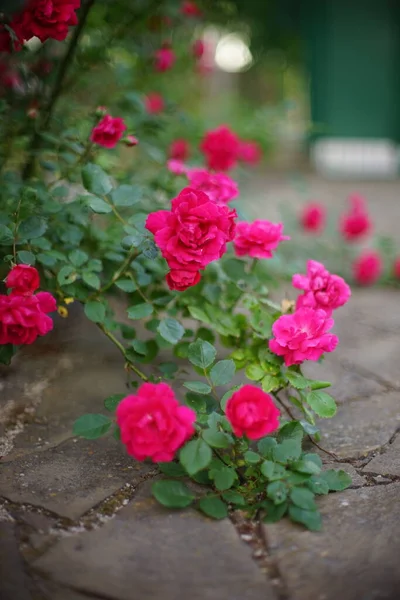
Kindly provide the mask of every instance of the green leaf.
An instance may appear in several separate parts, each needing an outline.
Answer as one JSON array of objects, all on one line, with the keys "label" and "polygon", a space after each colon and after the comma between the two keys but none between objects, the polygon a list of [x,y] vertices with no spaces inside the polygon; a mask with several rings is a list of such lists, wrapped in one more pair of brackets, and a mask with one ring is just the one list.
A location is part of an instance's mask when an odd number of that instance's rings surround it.
[{"label": "green leaf", "polygon": [[164,318],[160,323],[157,330],[161,337],[167,341],[172,344],[176,344],[184,336],[185,330],[183,326],[176,320],[172,318]]},{"label": "green leaf", "polygon": [[12,245],[13,241],[14,241],[14,236],[12,230],[3,224],[0,223],[0,245]]},{"label": "green leaf", "polygon": [[273,453],[274,448],[277,446],[277,441],[272,437],[265,437],[260,440],[257,445],[257,448],[259,452],[263,457],[268,459],[272,459]]},{"label": "green leaf", "polygon": [[295,487],[291,490],[290,497],[291,501],[297,506],[304,509],[311,510],[315,510],[316,506],[314,494],[311,490],[304,487]]},{"label": "green leaf", "polygon": [[232,396],[234,393],[238,388],[238,386],[235,386],[235,387],[226,392],[222,397],[220,403],[221,408],[225,413],[226,411],[226,406],[228,401]]},{"label": "green leaf", "polygon": [[180,462],[186,470],[189,475],[193,475],[208,466],[212,458],[212,452],[210,447],[200,438],[187,443],[182,449],[180,453]]},{"label": "green leaf", "polygon": [[112,212],[112,206],[104,200],[95,196],[90,196],[88,202],[89,207],[94,211],[92,212],[94,212],[98,214],[107,214]]},{"label": "green leaf", "polygon": [[265,375],[265,370],[258,364],[251,364],[246,368],[245,373],[247,378],[253,381],[258,381],[262,379]]},{"label": "green leaf", "polygon": [[280,428],[278,433],[277,440],[280,442],[290,439],[300,442],[302,441],[304,433],[302,427],[298,421],[292,421],[287,423]]},{"label": "green leaf", "polygon": [[194,501],[194,496],[184,483],[179,481],[161,480],[153,483],[152,488],[152,493],[159,503],[168,508],[183,508],[188,506]]},{"label": "green leaf", "polygon": [[153,305],[146,303],[141,303],[134,306],[129,307],[127,311],[129,319],[140,319],[145,318],[149,316],[153,313]]},{"label": "green leaf", "polygon": [[190,313],[193,318],[206,323],[210,325],[212,325],[212,321],[211,320],[205,312],[201,309],[197,307],[193,306],[189,306],[188,309]]},{"label": "green leaf", "polygon": [[74,266],[79,268],[83,265],[88,261],[89,257],[86,253],[78,249],[74,249],[76,250],[71,251],[68,256],[69,260]]},{"label": "green leaf", "polygon": [[137,286],[135,282],[129,279],[120,279],[115,282],[115,285],[120,289],[128,293],[132,292],[136,290],[137,290]]},{"label": "green leaf", "polygon": [[163,474],[167,475],[169,477],[183,477],[188,476],[186,472],[180,464],[175,462],[161,462],[157,464]]},{"label": "green leaf", "polygon": [[126,394],[115,394],[108,397],[104,400],[104,405],[106,409],[112,412],[114,412],[121,400],[126,397]]},{"label": "green leaf", "polygon": [[325,381],[313,380],[314,381],[310,381],[310,386],[311,390],[317,390],[326,388],[331,387],[332,384],[329,382]]},{"label": "green leaf", "polygon": [[336,413],[337,407],[335,401],[332,396],[324,392],[315,390],[306,395],[306,401],[314,412],[319,416],[324,418],[328,418],[333,417]]},{"label": "green leaf", "polygon": [[45,219],[41,217],[33,216],[21,222],[18,229],[18,238],[21,240],[28,240],[40,237],[44,234],[47,229],[47,223]]},{"label": "green leaf", "polygon": [[294,388],[300,390],[305,389],[305,388],[310,386],[311,382],[311,381],[295,371],[287,370],[286,374],[285,374],[287,379]]},{"label": "green leaf", "polygon": [[327,470],[319,476],[325,480],[329,487],[330,491],[343,491],[351,485],[352,481],[351,477],[343,470]]},{"label": "green leaf", "polygon": [[309,460],[305,460],[301,459],[301,460],[291,464],[291,469],[298,472],[313,475],[319,474],[321,472],[321,468],[313,462]]},{"label": "green leaf", "polygon": [[203,438],[211,447],[220,448],[226,448],[230,446],[233,442],[233,438],[228,434],[218,431],[214,429],[205,429],[202,433]]},{"label": "green leaf", "polygon": [[213,478],[215,486],[219,491],[227,490],[231,488],[237,477],[236,472],[234,468],[227,467],[223,467],[222,469],[217,470],[213,472]]},{"label": "green leaf", "polygon": [[327,495],[329,492],[329,486],[327,482],[319,476],[312,476],[307,483],[313,493],[320,495]]},{"label": "green leaf", "polygon": [[106,315],[106,310],[105,305],[98,301],[90,301],[85,304],[84,309],[85,314],[88,318],[90,320],[96,323],[103,323]]},{"label": "green leaf", "polygon": [[0,345],[0,364],[10,365],[12,358],[15,353],[16,349],[12,344],[3,344],[5,345]]},{"label": "green leaf", "polygon": [[185,382],[183,385],[188,389],[196,393],[201,394],[208,394],[210,393],[212,389],[209,385],[202,382],[196,381],[188,381],[190,382]]},{"label": "green leaf", "polygon": [[203,369],[205,369],[212,364],[215,359],[217,352],[213,345],[208,342],[203,340],[199,338],[194,342],[189,345],[188,354],[188,358],[190,362],[194,365]]},{"label": "green leaf", "polygon": [[302,460],[309,461],[313,462],[319,469],[322,469],[323,464],[322,463],[321,457],[317,454],[313,453],[307,453],[302,456]]},{"label": "green leaf", "polygon": [[261,383],[263,391],[268,392],[278,389],[280,386],[280,381],[278,377],[271,375],[267,375],[262,379]]},{"label": "green leaf", "polygon": [[274,473],[275,468],[276,464],[272,461],[269,460],[265,460],[261,465],[261,469],[260,467],[261,472],[267,479],[271,479]]},{"label": "green leaf", "polygon": [[222,494],[222,498],[227,502],[239,506],[243,506],[247,503],[246,502],[243,496],[239,493],[235,491],[231,490],[227,490]]},{"label": "green leaf", "polygon": [[92,163],[89,163],[83,167],[82,172],[82,179],[85,189],[92,193],[96,195],[102,196],[108,194],[112,189],[112,184],[110,179],[106,173],[99,166]]},{"label": "green leaf", "polygon": [[260,462],[261,460],[261,456],[255,452],[254,452],[250,450],[245,452],[243,457],[245,461],[249,464],[256,464]]},{"label": "green leaf", "polygon": [[234,361],[230,359],[226,360],[222,360],[216,363],[212,368],[210,372],[210,376],[213,384],[217,386],[225,385],[229,383],[235,374],[236,368]]},{"label": "green leaf", "polygon": [[73,434],[87,439],[95,439],[105,434],[111,426],[112,422],[107,416],[100,414],[85,414],[78,418],[73,425]]},{"label": "green leaf", "polygon": [[122,207],[127,207],[132,206],[140,201],[140,198],[143,192],[142,187],[123,184],[113,191],[111,195],[112,200],[115,206]]},{"label": "green leaf", "polygon": [[94,289],[99,290],[101,285],[101,282],[99,276],[94,273],[89,271],[86,271],[82,272],[82,278],[85,283],[90,287]]},{"label": "green leaf", "polygon": [[178,370],[178,366],[176,363],[170,362],[166,362],[164,363],[159,363],[158,367],[163,376],[168,379],[173,379],[175,375]]},{"label": "green leaf", "polygon": [[301,452],[301,440],[291,439],[286,439],[281,443],[276,446],[273,450],[273,457],[275,461],[285,464],[292,461],[295,461],[300,458]]},{"label": "green leaf", "polygon": [[288,507],[288,503],[284,502],[277,505],[270,501],[271,500],[267,500],[263,502],[263,506],[265,509],[266,513],[263,519],[263,523],[274,523],[278,521],[286,514]]},{"label": "green leaf", "polygon": [[276,505],[280,504],[286,501],[288,492],[287,487],[282,481],[274,481],[267,486],[267,495],[269,499],[273,501]]},{"label": "green leaf", "polygon": [[34,265],[36,261],[35,256],[32,252],[26,251],[20,251],[16,253],[19,260],[19,262],[25,264],[30,265]]},{"label": "green leaf", "polygon": [[299,422],[303,429],[306,434],[310,435],[314,435],[319,432],[319,430],[317,426],[311,424],[304,420],[300,420]]},{"label": "green leaf", "polygon": [[322,525],[320,513],[315,510],[306,510],[297,506],[291,505],[289,508],[289,515],[291,519],[295,522],[305,525],[309,530],[314,531],[319,531]]},{"label": "green leaf", "polygon": [[57,275],[57,280],[60,285],[61,286],[68,285],[72,283],[76,280],[77,276],[76,272],[75,267],[69,266],[68,265],[61,268]]},{"label": "green leaf", "polygon": [[228,516],[228,512],[227,507],[225,503],[219,498],[214,496],[205,496],[200,499],[199,504],[199,509],[208,516],[217,519],[222,519]]},{"label": "green leaf", "polygon": [[185,397],[185,404],[193,409],[198,413],[200,412],[204,412],[206,408],[206,400],[200,395],[198,395],[194,393],[188,392]]}]

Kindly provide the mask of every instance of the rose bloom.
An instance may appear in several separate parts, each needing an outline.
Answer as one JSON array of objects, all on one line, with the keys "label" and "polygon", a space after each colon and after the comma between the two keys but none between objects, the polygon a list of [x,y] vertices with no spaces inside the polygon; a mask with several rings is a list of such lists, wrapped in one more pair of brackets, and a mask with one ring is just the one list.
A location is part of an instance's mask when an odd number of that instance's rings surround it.
[{"label": "rose bloom", "polygon": [[150,114],[156,114],[161,112],[164,110],[165,106],[163,97],[159,94],[155,93],[151,93],[146,96],[144,100],[145,106],[146,111]]},{"label": "rose bloom", "polygon": [[251,165],[255,165],[259,163],[262,157],[262,152],[261,148],[257,142],[249,141],[241,141],[239,147],[239,159],[244,162]]},{"label": "rose bloom", "polygon": [[370,285],[376,282],[381,275],[383,267],[381,258],[377,251],[365,251],[355,260],[352,267],[354,278],[359,285]]},{"label": "rose bloom", "polygon": [[399,257],[395,259],[393,267],[393,274],[396,279],[400,279],[400,257]]},{"label": "rose bloom", "polygon": [[180,138],[175,140],[170,144],[168,153],[170,159],[181,160],[179,161],[184,161],[188,159],[190,154],[190,150],[189,143],[184,139]]},{"label": "rose bloom", "polygon": [[222,173],[211,173],[204,169],[191,169],[187,171],[187,176],[189,180],[190,187],[202,191],[207,194],[210,199],[211,200],[218,203],[225,203],[237,197],[239,193],[238,186],[236,182],[226,175]]},{"label": "rose bloom", "polygon": [[348,198],[351,205],[351,209],[340,218],[339,229],[342,235],[348,242],[355,241],[369,233],[372,228],[372,224],[365,206],[365,199],[357,194],[354,194]]},{"label": "rose bloom", "polygon": [[122,118],[118,117],[113,118],[111,115],[105,115],[98,124],[98,125],[93,128],[90,138],[93,143],[109,149],[114,148],[118,142],[123,136],[124,132],[127,128]]},{"label": "rose bloom", "polygon": [[210,201],[207,195],[191,188],[184,188],[178,196],[172,200],[171,210],[160,210],[149,215],[146,222],[146,227],[155,237],[155,241],[170,268],[187,271],[198,271],[205,268],[209,263],[220,258],[226,251],[226,244],[234,239],[236,211]]},{"label": "rose bloom", "polygon": [[0,295],[0,345],[10,343],[16,345],[23,345],[32,344],[38,336],[42,336],[52,330],[53,326],[53,321],[47,314],[56,310],[56,300],[50,293],[44,292],[40,292],[34,295],[23,295],[12,293],[8,296],[4,295]]},{"label": "rose bloom", "polygon": [[40,284],[39,272],[33,267],[25,264],[21,264],[13,267],[7,276],[5,281],[6,287],[12,289],[14,293],[29,295],[38,289]]},{"label": "rose bloom", "polygon": [[80,7],[81,0],[30,0],[27,4],[23,11],[18,14],[14,18],[11,25],[19,39],[24,40],[28,40],[36,36],[43,42],[50,38],[62,41],[66,38],[70,27],[76,25],[78,21],[75,11]]},{"label": "rose bloom", "polygon": [[351,291],[344,279],[337,275],[331,273],[325,268],[323,264],[310,259],[307,263],[307,271],[306,275],[298,274],[294,275],[292,281],[293,286],[298,289],[304,290],[304,294],[297,298],[296,308],[304,307],[324,309],[329,316],[333,310],[345,304],[349,299],[351,295]]},{"label": "rose bloom", "polygon": [[184,175],[188,172],[188,168],[185,164],[185,163],[180,160],[172,159],[171,159],[167,161],[167,167],[170,172],[176,175]]},{"label": "rose bloom", "polygon": [[202,10],[198,7],[196,3],[188,0],[182,3],[180,11],[183,15],[190,17],[201,17],[203,13],[202,14]]},{"label": "rose bloom", "polygon": [[192,437],[195,431],[194,424],[196,417],[195,411],[188,407],[179,405],[172,389],[166,383],[144,383],[139,388],[136,395],[129,395],[119,403],[116,411],[117,423],[121,431],[121,440],[126,446],[128,454],[140,461],[150,458],[154,462],[168,462],[173,460],[176,452],[186,441]]},{"label": "rose bloom", "polygon": [[257,440],[278,429],[280,412],[275,405],[271,396],[254,385],[244,385],[230,397],[227,402],[225,411],[228,420],[231,424],[235,435],[239,437],[245,435],[250,439]]},{"label": "rose bloom", "polygon": [[226,171],[234,167],[237,163],[239,152],[239,138],[226,126],[221,126],[206,133],[201,143],[200,148],[205,155],[208,168],[217,171]]},{"label": "rose bloom", "polygon": [[154,55],[155,63],[155,70],[159,72],[164,72],[172,68],[176,60],[176,57],[174,52],[169,46],[165,46],[160,49],[156,51]]},{"label": "rose bloom", "polygon": [[326,216],[326,212],[324,206],[318,203],[310,203],[304,206],[300,219],[301,224],[304,230],[317,233],[320,233],[323,229],[325,225]]},{"label": "rose bloom", "polygon": [[183,291],[190,287],[194,286],[198,284],[201,278],[200,271],[190,271],[174,269],[167,274],[166,279],[167,284],[170,289],[178,291]]},{"label": "rose bloom", "polygon": [[198,39],[193,42],[192,46],[192,50],[194,57],[198,59],[202,58],[203,55],[205,51],[205,45],[203,41],[204,40]]},{"label": "rose bloom", "polygon": [[275,224],[265,220],[256,220],[251,223],[242,221],[237,224],[236,232],[236,236],[234,240],[234,248],[237,256],[249,256],[255,258],[272,258],[273,252],[278,246],[281,241],[290,240],[290,236],[283,236],[283,224],[279,223]]},{"label": "rose bloom", "polygon": [[272,330],[274,338],[269,341],[269,347],[272,352],[284,358],[285,366],[290,366],[296,364],[300,364],[306,360],[318,361],[324,352],[332,352],[336,347],[338,343],[338,339],[336,335],[327,332],[333,327],[334,323],[333,319],[329,317],[324,310],[319,309],[315,310],[307,307],[303,307],[296,310],[295,314],[289,314],[283,315],[276,320],[273,325]]}]

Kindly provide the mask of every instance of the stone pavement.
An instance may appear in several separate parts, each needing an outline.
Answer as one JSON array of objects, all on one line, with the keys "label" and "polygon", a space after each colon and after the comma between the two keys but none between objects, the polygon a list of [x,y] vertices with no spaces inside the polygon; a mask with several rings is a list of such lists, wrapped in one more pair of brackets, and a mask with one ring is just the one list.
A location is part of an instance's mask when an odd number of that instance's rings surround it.
[{"label": "stone pavement", "polygon": [[[323,513],[323,531],[313,534],[287,521],[268,526],[248,522],[237,512],[230,520],[215,522],[192,511],[168,511],[156,504],[148,492],[152,479],[158,476],[157,468],[131,460],[111,435],[93,442],[74,438],[71,433],[73,421],[84,412],[102,412],[102,400],[112,393],[125,392],[125,376],[117,349],[75,307],[76,315],[66,320],[58,319],[55,331],[17,357],[11,368],[0,368],[0,577],[0,600],[175,600],[181,596],[201,600],[338,600],[397,600],[400,596],[400,310],[399,290],[355,290],[351,302],[335,314],[340,347],[320,365],[308,364],[305,372],[333,382],[332,392],[340,403],[336,418],[322,422],[323,446],[336,452],[341,461],[339,466],[350,473],[354,482],[350,490],[318,499]],[[260,207],[261,216],[267,216],[267,207]],[[337,466],[328,456],[327,467]]]}]

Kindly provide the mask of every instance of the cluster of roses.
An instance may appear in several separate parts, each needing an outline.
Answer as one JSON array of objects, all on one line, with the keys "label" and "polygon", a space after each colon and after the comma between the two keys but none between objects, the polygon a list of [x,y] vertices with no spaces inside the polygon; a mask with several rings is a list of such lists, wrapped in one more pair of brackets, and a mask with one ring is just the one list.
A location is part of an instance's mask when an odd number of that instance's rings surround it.
[{"label": "cluster of roses", "polygon": [[29,0],[25,8],[14,16],[8,26],[13,30],[15,37],[12,39],[8,30],[2,25],[0,25],[0,52],[10,52],[13,50],[20,50],[24,41],[37,37],[43,42],[50,38],[60,41],[64,40],[67,36],[69,27],[77,24],[78,20],[76,14],[76,10],[80,8],[81,0]]},{"label": "cluster of roses", "polygon": [[[353,194],[348,198],[350,207],[345,213],[341,215],[338,226],[338,230],[345,241],[349,243],[357,242],[365,238],[372,230],[372,221],[367,210],[365,199],[358,194]],[[378,280],[382,273],[383,267],[383,262],[379,253],[374,250],[365,250],[359,256],[352,265],[354,278],[360,285],[369,285],[374,283]],[[300,219],[301,224],[304,230],[312,233],[319,234],[324,230],[326,219],[326,209],[321,203],[313,202],[304,206]],[[394,261],[393,268],[393,276],[400,279],[400,257]]]},{"label": "cluster of roses", "polygon": [[6,344],[23,345],[32,344],[38,337],[46,334],[53,329],[53,321],[47,314],[56,311],[56,300],[49,292],[36,292],[40,284],[39,274],[35,268],[24,264],[20,264],[12,268],[5,281],[6,287],[12,291],[9,295],[0,295],[0,345]]}]

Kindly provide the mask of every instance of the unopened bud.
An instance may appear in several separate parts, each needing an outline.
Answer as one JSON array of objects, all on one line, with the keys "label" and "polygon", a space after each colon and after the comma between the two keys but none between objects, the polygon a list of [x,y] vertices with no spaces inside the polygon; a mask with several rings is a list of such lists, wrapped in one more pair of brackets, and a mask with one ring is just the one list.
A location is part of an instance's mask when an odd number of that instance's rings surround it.
[{"label": "unopened bud", "polygon": [[98,106],[95,112],[96,116],[101,117],[106,115],[107,113],[107,107],[103,106]]},{"label": "unopened bud", "polygon": [[132,135],[127,135],[123,140],[123,141],[127,146],[132,147],[138,145],[139,141],[136,137]]}]

